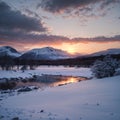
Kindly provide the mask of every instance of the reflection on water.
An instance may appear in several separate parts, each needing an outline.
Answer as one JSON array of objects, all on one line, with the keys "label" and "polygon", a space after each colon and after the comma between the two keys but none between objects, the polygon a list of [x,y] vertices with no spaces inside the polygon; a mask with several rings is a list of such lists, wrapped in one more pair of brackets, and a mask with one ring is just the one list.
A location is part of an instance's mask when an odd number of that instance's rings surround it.
[{"label": "reflection on water", "polygon": [[78,77],[66,76],[61,76],[61,79],[60,80],[53,83],[51,84],[54,86],[59,86],[71,83],[78,82],[82,80],[85,80],[85,78]]},{"label": "reflection on water", "polygon": [[65,76],[59,75],[43,75],[41,76],[36,76],[32,78],[28,78],[19,80],[10,80],[9,82],[7,81],[3,83],[0,84],[0,89],[5,89],[3,90],[10,89],[14,89],[22,87],[32,86],[36,86],[36,87],[40,88],[44,89],[42,88],[49,87],[60,86],[65,85],[71,83],[78,82],[84,80],[88,79],[87,78],[81,77]]},{"label": "reflection on water", "polygon": [[65,85],[70,83],[79,82],[83,80],[85,80],[88,78],[80,77],[67,76],[55,75],[41,75],[43,76],[38,76],[36,77],[36,81],[30,81],[22,82],[18,82],[16,86],[18,87],[25,86],[36,86],[40,88],[49,87],[60,86]]}]

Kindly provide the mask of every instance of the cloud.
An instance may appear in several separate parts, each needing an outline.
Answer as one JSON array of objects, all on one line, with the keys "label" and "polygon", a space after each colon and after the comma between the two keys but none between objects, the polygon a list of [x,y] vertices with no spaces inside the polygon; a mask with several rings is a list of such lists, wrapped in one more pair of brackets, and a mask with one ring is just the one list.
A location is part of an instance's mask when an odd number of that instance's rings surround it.
[{"label": "cloud", "polygon": [[11,7],[4,2],[0,2],[0,31],[2,32],[6,30],[12,30],[13,32],[15,31],[30,32],[36,31],[37,32],[46,32],[47,30],[46,26],[45,28],[42,22],[36,18],[27,16],[23,14],[19,11],[15,11],[11,9]]},{"label": "cloud", "polygon": [[101,9],[104,9],[105,7],[115,3],[120,3],[120,0],[103,0],[103,1],[101,5]]},{"label": "cloud", "polygon": [[35,17],[40,19],[40,16],[35,12],[34,12],[31,10],[27,8],[25,8],[25,12],[30,16],[35,16]]},{"label": "cloud", "polygon": [[100,37],[88,38],[73,38],[72,41],[77,42],[89,43],[90,42],[102,43],[113,42],[120,42],[120,35],[116,35],[112,37],[98,36]]},{"label": "cloud", "polygon": [[3,31],[0,31],[0,43],[1,45],[5,44],[3,45],[7,44],[6,45],[10,43],[13,44],[18,44],[16,43],[23,44],[23,46],[27,46],[29,44],[35,44],[33,45],[37,44],[35,45],[40,44],[54,44],[52,43],[57,44],[61,43],[60,44],[63,42],[61,41],[66,42],[70,39],[69,38],[62,36],[51,35],[43,34],[27,33],[15,31],[15,32],[7,30]]},{"label": "cloud", "polygon": [[58,12],[56,13],[61,13],[63,11],[71,12],[72,9],[77,8],[75,9],[81,8],[85,6],[87,6],[92,3],[96,3],[96,0],[42,0],[41,7],[48,11],[55,13]]},{"label": "cloud", "polygon": [[[16,46],[23,49],[29,49],[25,47],[31,45],[31,46],[36,45],[52,45],[56,44],[60,45],[66,43],[73,44],[84,43],[95,42],[99,43],[112,42],[120,42],[120,35],[117,35],[112,37],[108,37],[102,36],[104,37],[85,38],[75,38],[71,39],[67,37],[54,35],[48,35],[44,33],[48,31],[48,30],[43,24],[41,21],[41,19],[38,20],[38,19],[34,17],[30,17],[21,13],[20,11],[16,11],[12,10],[12,8],[4,2],[0,2],[0,45],[7,45]],[[65,12],[68,14],[72,12],[72,8],[73,9],[77,10],[75,12],[76,15],[79,14],[79,9],[83,14],[91,15],[93,14],[88,12],[93,10],[93,9],[90,5],[98,3],[97,0],[81,0],[77,0],[73,2],[73,0],[43,0],[42,3],[43,4],[43,8],[52,12],[58,13]],[[110,0],[109,3],[105,3],[105,0],[98,0],[100,2],[104,3],[104,5],[112,4],[113,1],[116,2],[116,0]],[[31,11],[27,9],[25,10],[32,16],[34,13]],[[51,5],[57,7],[51,7]],[[103,6],[102,6],[103,8],[105,7]]]},{"label": "cloud", "polygon": [[0,32],[0,45],[9,45],[17,47],[15,46],[19,45],[23,46],[21,47],[23,48],[30,45],[33,46],[42,46],[42,45],[46,46],[57,45],[61,45],[67,43],[72,45],[82,43],[86,44],[93,43],[102,43],[100,44],[104,43],[113,42],[111,43],[116,42],[120,42],[120,35],[118,35],[111,37],[105,37],[105,36],[90,38],[75,38],[71,39],[67,37],[54,35],[40,34],[28,33],[28,34],[21,32],[15,32],[4,31]]},{"label": "cloud", "polygon": [[120,3],[120,0],[42,0],[42,2],[37,5],[37,8],[41,7],[42,8],[47,11],[53,13],[69,15],[74,16],[72,17],[77,16],[78,18],[78,16],[82,19],[84,16],[86,20],[86,17],[93,18],[95,18],[106,15],[109,10],[113,7],[114,7],[115,3]]}]

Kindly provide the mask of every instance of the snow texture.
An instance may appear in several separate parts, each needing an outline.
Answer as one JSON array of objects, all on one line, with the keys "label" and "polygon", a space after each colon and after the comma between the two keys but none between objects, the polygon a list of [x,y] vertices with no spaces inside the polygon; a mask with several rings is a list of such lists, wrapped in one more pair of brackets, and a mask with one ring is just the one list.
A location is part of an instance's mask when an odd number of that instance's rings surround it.
[{"label": "snow texture", "polygon": [[9,70],[11,71],[6,71],[0,70],[0,78],[16,78],[21,77],[23,78],[28,77],[28,78],[34,75],[48,74],[53,75],[59,75],[74,76],[81,76],[85,77],[89,77],[93,76],[91,75],[92,73],[90,69],[91,68],[80,68],[70,67],[58,66],[60,67],[56,66],[48,66],[50,67],[46,66],[41,66],[39,67],[35,70],[27,70],[23,72],[21,70],[17,71],[13,71]]},{"label": "snow texture", "polygon": [[33,49],[25,53],[20,57],[24,59],[28,59],[41,60],[41,59],[52,60],[61,59],[70,58],[70,54],[67,53],[67,52],[57,49],[55,49],[51,47],[45,47],[43,48]]},{"label": "snow texture", "polygon": [[107,56],[103,59],[103,61],[98,60],[96,61],[95,62],[93,66],[92,65],[92,69],[91,69],[95,77],[100,78],[109,77],[114,75],[116,71],[117,68],[118,70],[119,62],[115,59],[114,59],[110,56],[109,55]]},{"label": "snow texture", "polygon": [[10,120],[15,117],[19,117],[20,120],[120,120],[120,93],[119,95],[120,87],[120,76],[116,76],[114,77],[110,77],[102,79],[96,79],[85,81],[84,81],[77,83],[70,84],[63,86],[50,88],[46,88],[43,92],[39,88],[38,90],[25,93],[17,94],[17,93],[13,95],[11,94],[5,97],[1,97],[0,106],[0,114],[1,120]]},{"label": "snow texture", "polygon": [[0,47],[0,57],[4,56],[8,55],[6,56],[15,57],[20,57],[18,56],[22,55],[13,48],[8,46],[2,46],[4,47]]},{"label": "snow texture", "polygon": [[110,54],[109,55],[115,54],[114,55],[120,54],[120,49],[119,48],[115,48],[113,49],[109,49],[102,51],[91,54],[90,56],[95,56],[106,55]]}]

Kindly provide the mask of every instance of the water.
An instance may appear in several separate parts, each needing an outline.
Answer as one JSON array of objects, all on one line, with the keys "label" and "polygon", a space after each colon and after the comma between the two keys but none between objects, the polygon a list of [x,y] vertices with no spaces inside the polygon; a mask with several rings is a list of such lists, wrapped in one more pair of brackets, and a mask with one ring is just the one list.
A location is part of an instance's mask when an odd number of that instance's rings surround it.
[{"label": "water", "polygon": [[79,82],[85,80],[87,80],[87,78],[83,77],[65,76],[59,75],[42,75],[40,76],[35,76],[34,78],[17,80],[12,80],[12,79],[9,81],[3,82],[5,83],[0,83],[0,89],[15,89],[19,88],[24,87],[34,86],[40,88],[50,87],[59,86],[65,85],[70,83]]}]

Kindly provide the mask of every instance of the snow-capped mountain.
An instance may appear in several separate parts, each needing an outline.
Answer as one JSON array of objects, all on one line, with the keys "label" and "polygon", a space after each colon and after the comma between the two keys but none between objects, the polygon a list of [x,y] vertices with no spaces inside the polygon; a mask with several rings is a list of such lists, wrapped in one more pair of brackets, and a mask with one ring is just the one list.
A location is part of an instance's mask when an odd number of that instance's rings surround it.
[{"label": "snow-capped mountain", "polygon": [[23,54],[20,58],[22,59],[26,59],[39,60],[54,60],[61,59],[70,58],[70,54],[69,54],[66,52],[59,49],[55,49],[51,47],[43,47],[45,48],[41,48],[33,49]]},{"label": "snow-capped mountain", "polygon": [[18,51],[13,48],[9,46],[2,46],[4,47],[0,47],[0,57],[7,56],[14,57],[12,58],[19,57],[21,55]]},{"label": "snow-capped mountain", "polygon": [[120,54],[120,49],[119,48],[115,48],[113,49],[109,49],[102,51],[91,54],[90,56],[95,56],[108,55],[115,55]]}]

